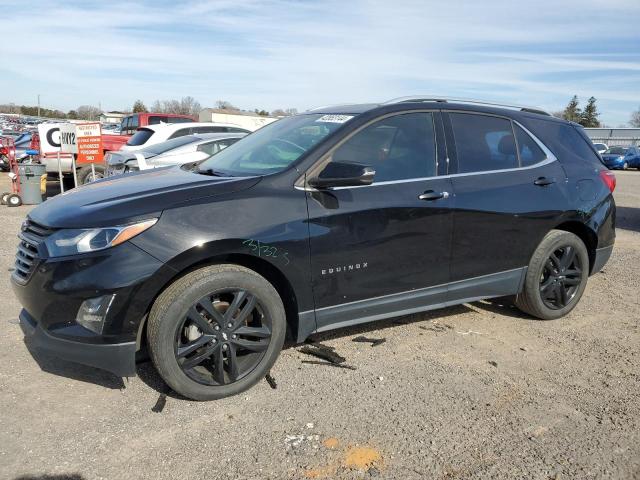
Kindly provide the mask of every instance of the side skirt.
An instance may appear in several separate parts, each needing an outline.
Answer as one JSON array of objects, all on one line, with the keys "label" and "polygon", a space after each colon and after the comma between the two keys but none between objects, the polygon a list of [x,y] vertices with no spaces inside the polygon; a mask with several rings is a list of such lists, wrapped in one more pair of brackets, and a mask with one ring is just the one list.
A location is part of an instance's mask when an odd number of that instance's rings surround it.
[{"label": "side skirt", "polygon": [[[315,318],[317,326],[315,332],[302,324],[311,325],[312,311],[300,312],[299,317],[301,321],[298,340],[302,341],[310,334],[384,319],[406,315],[484,299],[518,294],[522,290],[527,267],[515,269],[463,280],[441,285],[347,303],[339,305],[315,309]],[[302,322],[303,318],[308,321]]]}]

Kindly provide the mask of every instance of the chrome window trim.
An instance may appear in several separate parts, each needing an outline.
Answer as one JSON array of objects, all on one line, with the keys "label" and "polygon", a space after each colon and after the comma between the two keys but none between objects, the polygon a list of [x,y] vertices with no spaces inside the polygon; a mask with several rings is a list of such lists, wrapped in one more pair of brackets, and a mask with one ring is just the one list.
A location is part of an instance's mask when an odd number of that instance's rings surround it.
[{"label": "chrome window trim", "polygon": [[[463,177],[474,175],[480,175],[504,173],[538,168],[552,163],[557,161],[557,157],[549,150],[547,146],[523,125],[518,121],[508,117],[490,113],[455,110],[448,110],[442,109],[441,113],[457,113],[472,114],[497,117],[505,119],[519,126],[526,134],[530,136],[541,149],[546,156],[544,160],[531,165],[512,168],[482,171],[472,172],[468,172],[400,180],[380,182],[367,185],[336,187],[328,189],[329,191],[373,187],[377,186],[422,181],[426,181],[436,179]],[[378,120],[399,114],[397,111],[371,121],[364,125],[350,136],[342,141],[328,152],[315,164],[306,171],[309,172],[325,165],[335,150],[355,134]],[[295,189],[305,191],[316,192],[320,190],[308,186],[304,184],[305,173],[294,184]],[[437,112],[437,110],[412,110],[411,112]],[[517,142],[514,131],[514,139],[517,148]],[[438,165],[438,159],[436,158],[436,173]],[[436,155],[437,157],[437,138],[436,136]],[[518,150],[518,162],[521,163]],[[447,166],[449,163],[449,158],[447,154]],[[408,111],[399,113],[409,113]]]}]

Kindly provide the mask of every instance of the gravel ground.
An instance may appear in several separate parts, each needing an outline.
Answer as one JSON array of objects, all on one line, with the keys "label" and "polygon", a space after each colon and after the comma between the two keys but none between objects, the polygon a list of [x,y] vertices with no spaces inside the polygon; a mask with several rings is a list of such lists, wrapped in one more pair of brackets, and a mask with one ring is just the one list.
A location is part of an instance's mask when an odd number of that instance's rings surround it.
[{"label": "gravel ground", "polygon": [[[243,395],[205,404],[184,400],[167,391],[150,364],[141,364],[138,377],[124,381],[101,371],[38,355],[34,359],[25,346],[17,320],[19,307],[8,282],[19,226],[29,207],[0,208],[0,259],[2,299],[0,317],[3,327],[0,337],[0,478],[32,479],[137,479],[370,478],[424,479],[505,478],[541,479],[640,478],[640,343],[638,289],[640,258],[640,172],[617,172],[618,234],[614,255],[602,273],[591,278],[580,305],[566,319],[549,322],[533,320],[508,307],[480,302],[317,336],[316,340],[335,348],[356,370],[303,362],[313,359],[293,348],[285,349],[272,372],[278,387],[273,390],[265,380]],[[358,335],[387,339],[378,346],[351,341]]]}]

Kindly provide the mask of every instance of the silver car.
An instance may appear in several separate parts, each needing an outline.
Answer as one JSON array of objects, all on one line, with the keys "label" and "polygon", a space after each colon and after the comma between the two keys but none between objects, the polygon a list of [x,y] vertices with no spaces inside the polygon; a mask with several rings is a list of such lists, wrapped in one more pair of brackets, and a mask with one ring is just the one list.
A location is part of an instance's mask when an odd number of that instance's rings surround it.
[{"label": "silver car", "polygon": [[105,159],[107,168],[106,177],[153,168],[171,165],[176,165],[203,160],[218,152],[247,135],[246,133],[205,133],[201,134],[183,136],[150,146],[145,149],[137,151],[122,151],[108,152]]}]

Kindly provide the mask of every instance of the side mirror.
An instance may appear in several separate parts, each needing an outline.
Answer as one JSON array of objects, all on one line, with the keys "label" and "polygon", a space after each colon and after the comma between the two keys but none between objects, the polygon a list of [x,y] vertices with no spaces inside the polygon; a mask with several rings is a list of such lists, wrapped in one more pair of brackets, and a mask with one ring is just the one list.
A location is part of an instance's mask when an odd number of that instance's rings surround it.
[{"label": "side mirror", "polygon": [[308,184],[314,188],[323,189],[332,187],[347,186],[355,186],[370,185],[373,181],[375,174],[375,170],[371,167],[363,164],[343,162],[330,162],[320,173],[317,177],[308,180]]}]

